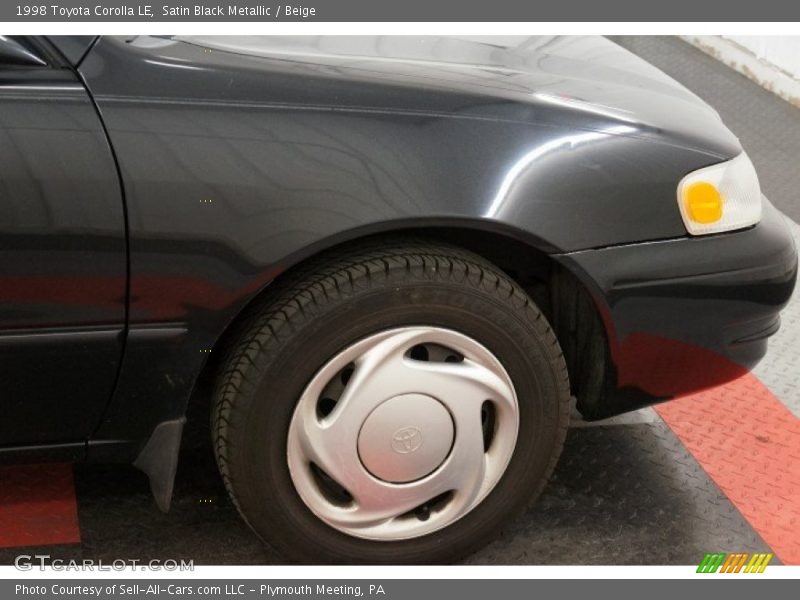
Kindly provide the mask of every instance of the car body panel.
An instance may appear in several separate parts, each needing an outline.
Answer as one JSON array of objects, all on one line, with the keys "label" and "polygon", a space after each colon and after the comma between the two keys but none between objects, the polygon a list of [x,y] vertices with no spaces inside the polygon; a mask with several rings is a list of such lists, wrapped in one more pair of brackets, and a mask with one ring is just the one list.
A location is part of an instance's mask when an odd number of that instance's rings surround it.
[{"label": "car body panel", "polygon": [[609,416],[725,383],[743,375],[763,358],[767,350],[767,340],[780,326],[780,312],[791,298],[798,274],[797,252],[785,217],[764,197],[762,221],[754,227],[730,233],[695,238],[626,245],[561,255],[555,258],[583,281],[594,298],[604,323],[614,370],[613,389],[594,417]]},{"label": "car body panel", "polygon": [[[367,234],[443,225],[501,231],[549,253],[686,235],[674,200],[676,183],[689,171],[737,154],[741,149],[713,112],[688,93],[662,81],[666,99],[684,106],[693,119],[702,119],[709,133],[702,143],[683,132],[666,132],[661,123],[643,124],[591,106],[538,99],[519,86],[536,84],[532,70],[514,74],[522,83],[511,85],[495,65],[414,64],[413,79],[398,60],[381,72],[350,65],[244,55],[166,39],[102,37],[83,60],[79,70],[95,100],[116,153],[125,187],[131,250],[130,327],[125,360],[117,393],[96,439],[115,440],[147,434],[159,420],[179,417],[210,350],[239,311],[279,274],[315,252]],[[552,92],[558,76],[548,75],[541,84]],[[443,82],[442,68],[454,77]]]},{"label": "car body panel", "polygon": [[98,38],[98,36],[82,35],[62,35],[58,36],[49,36],[48,39],[66,59],[73,67],[78,65],[94,43]]},{"label": "car body panel", "polygon": [[0,248],[0,381],[2,385],[0,446],[39,444],[82,443],[92,432],[102,416],[114,387],[122,349],[126,304],[126,256],[125,219],[117,171],[100,120],[82,84],[73,72],[59,67],[0,68]]},{"label": "car body panel", "polygon": [[[688,172],[737,156],[743,149],[711,108],[664,74],[600,38],[463,39],[453,38],[189,38],[182,40],[144,36],[53,42],[68,53],[102,120],[124,188],[129,262],[124,352],[114,392],[101,421],[87,441],[89,459],[133,461],[172,474],[184,414],[215,349],[238,315],[280,276],[309,257],[352,240],[399,231],[454,230],[496,235],[560,265],[583,284],[605,326],[611,374],[604,415],[682,394],[687,388],[663,383],[685,369],[686,346],[696,349],[701,363],[710,351],[724,365],[703,380],[687,379],[693,390],[734,376],[761,357],[780,310],[795,284],[797,261],[791,238],[767,201],[764,221],[751,229],[697,239],[688,238],[676,201],[676,185]],[[153,475],[160,504],[167,504],[172,476]],[[113,161],[103,169],[116,176]],[[100,329],[119,333],[118,325]]]},{"label": "car body panel", "polygon": [[[381,106],[387,109],[405,109],[418,104],[454,115],[472,112],[499,119],[506,115],[539,124],[572,125],[577,128],[601,130],[609,124],[628,124],[636,129],[626,135],[646,136],[654,140],[705,149],[721,155],[740,152],[738,141],[721,122],[716,112],[693,93],[644,60],[600,36],[284,36],[174,36],[178,40],[197,45],[205,51],[239,55],[239,59],[260,57],[270,62],[264,69],[290,73],[302,70],[306,78],[324,80],[327,86],[334,87],[340,82],[364,87],[349,94],[322,93],[310,85],[304,90],[284,90],[292,94],[291,102],[311,105],[324,103],[347,107]],[[470,96],[469,103],[453,104],[447,93]],[[403,91],[413,90],[413,98]],[[365,94],[371,86],[373,94]]]}]

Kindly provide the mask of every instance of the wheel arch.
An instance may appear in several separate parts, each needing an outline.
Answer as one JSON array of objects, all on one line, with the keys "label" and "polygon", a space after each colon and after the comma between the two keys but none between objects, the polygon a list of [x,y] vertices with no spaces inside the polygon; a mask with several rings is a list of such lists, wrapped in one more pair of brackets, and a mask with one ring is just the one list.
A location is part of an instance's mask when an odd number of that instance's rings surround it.
[{"label": "wheel arch", "polygon": [[[282,283],[298,270],[332,253],[377,239],[412,237],[448,244],[473,252],[497,266],[531,296],[552,326],[566,359],[572,394],[578,398],[578,406],[587,415],[599,412],[613,378],[607,335],[596,298],[578,276],[563,266],[551,253],[552,249],[515,228],[496,224],[481,226],[475,222],[453,221],[425,222],[356,230],[309,245],[282,261],[269,282],[253,293],[219,333],[192,381],[179,414],[171,413],[155,424],[148,440],[138,443],[135,464],[149,475],[154,494],[160,507],[166,510],[169,506],[181,437],[184,450],[201,451],[210,438],[208,428],[213,386],[227,357],[227,350],[235,346],[235,341],[251,315],[269,302],[280,289]],[[102,460],[103,453],[98,453],[95,459]],[[597,360],[600,352],[606,359]]]},{"label": "wheel arch", "polygon": [[594,372],[586,377],[577,376],[589,362],[588,352],[592,352],[595,363],[598,351],[610,358],[608,341],[610,322],[602,317],[602,308],[583,273],[574,273],[553,256],[559,252],[545,241],[522,230],[502,223],[467,219],[427,219],[423,221],[413,220],[393,221],[354,229],[312,243],[285,258],[275,271],[275,276],[251,296],[247,302],[233,317],[217,338],[198,376],[190,398],[188,410],[190,422],[201,415],[192,414],[208,395],[208,390],[225,358],[225,352],[237,337],[241,324],[251,312],[266,304],[281,286],[281,282],[309,264],[349,247],[365,244],[382,237],[393,238],[414,237],[452,245],[473,252],[497,266],[530,295],[551,323],[564,352],[573,388],[587,414],[602,401],[611,371]]}]

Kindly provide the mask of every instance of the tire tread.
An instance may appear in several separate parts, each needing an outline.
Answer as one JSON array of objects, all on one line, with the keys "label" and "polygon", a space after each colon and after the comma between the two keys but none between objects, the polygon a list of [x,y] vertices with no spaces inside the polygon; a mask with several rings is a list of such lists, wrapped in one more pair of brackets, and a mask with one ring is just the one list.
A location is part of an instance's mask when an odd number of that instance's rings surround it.
[{"label": "tire tread", "polygon": [[534,328],[552,369],[557,374],[560,404],[556,433],[558,450],[554,453],[536,490],[531,490],[531,502],[536,499],[554,470],[566,435],[569,419],[569,384],[566,364],[557,339],[546,318],[525,292],[501,271],[478,255],[458,247],[422,239],[397,238],[351,247],[311,260],[277,283],[247,309],[235,330],[235,342],[221,349],[221,368],[217,376],[211,417],[213,446],[219,470],[228,493],[243,518],[248,520],[237,500],[237,477],[231,464],[241,438],[236,432],[243,426],[239,417],[246,413],[247,389],[255,384],[250,376],[280,353],[284,343],[327,304],[345,301],[361,286],[369,288],[391,279],[393,272],[401,268],[410,279],[433,280],[444,279],[493,294],[499,301],[508,304]]}]

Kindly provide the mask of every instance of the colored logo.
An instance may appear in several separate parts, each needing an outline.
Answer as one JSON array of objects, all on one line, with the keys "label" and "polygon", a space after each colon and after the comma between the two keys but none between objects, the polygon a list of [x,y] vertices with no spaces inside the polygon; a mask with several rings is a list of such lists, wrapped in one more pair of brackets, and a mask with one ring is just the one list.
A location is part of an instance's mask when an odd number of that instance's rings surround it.
[{"label": "colored logo", "polygon": [[733,553],[729,554],[723,553],[715,553],[711,554],[707,553],[698,567],[696,573],[763,573],[769,563],[773,557],[773,553]]},{"label": "colored logo", "polygon": [[420,430],[412,426],[408,426],[400,429],[393,434],[391,445],[394,451],[401,454],[407,454],[416,451],[422,445],[423,439]]}]

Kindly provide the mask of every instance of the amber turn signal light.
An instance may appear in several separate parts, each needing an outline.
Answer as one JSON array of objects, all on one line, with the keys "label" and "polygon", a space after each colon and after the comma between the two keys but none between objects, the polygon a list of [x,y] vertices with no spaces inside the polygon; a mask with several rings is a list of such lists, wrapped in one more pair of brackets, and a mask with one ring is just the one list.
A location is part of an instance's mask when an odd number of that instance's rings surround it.
[{"label": "amber turn signal light", "polygon": [[684,189],[684,199],[686,208],[689,215],[693,221],[703,224],[714,223],[722,218],[724,201],[719,191],[713,184],[706,182],[697,182],[691,184]]}]

